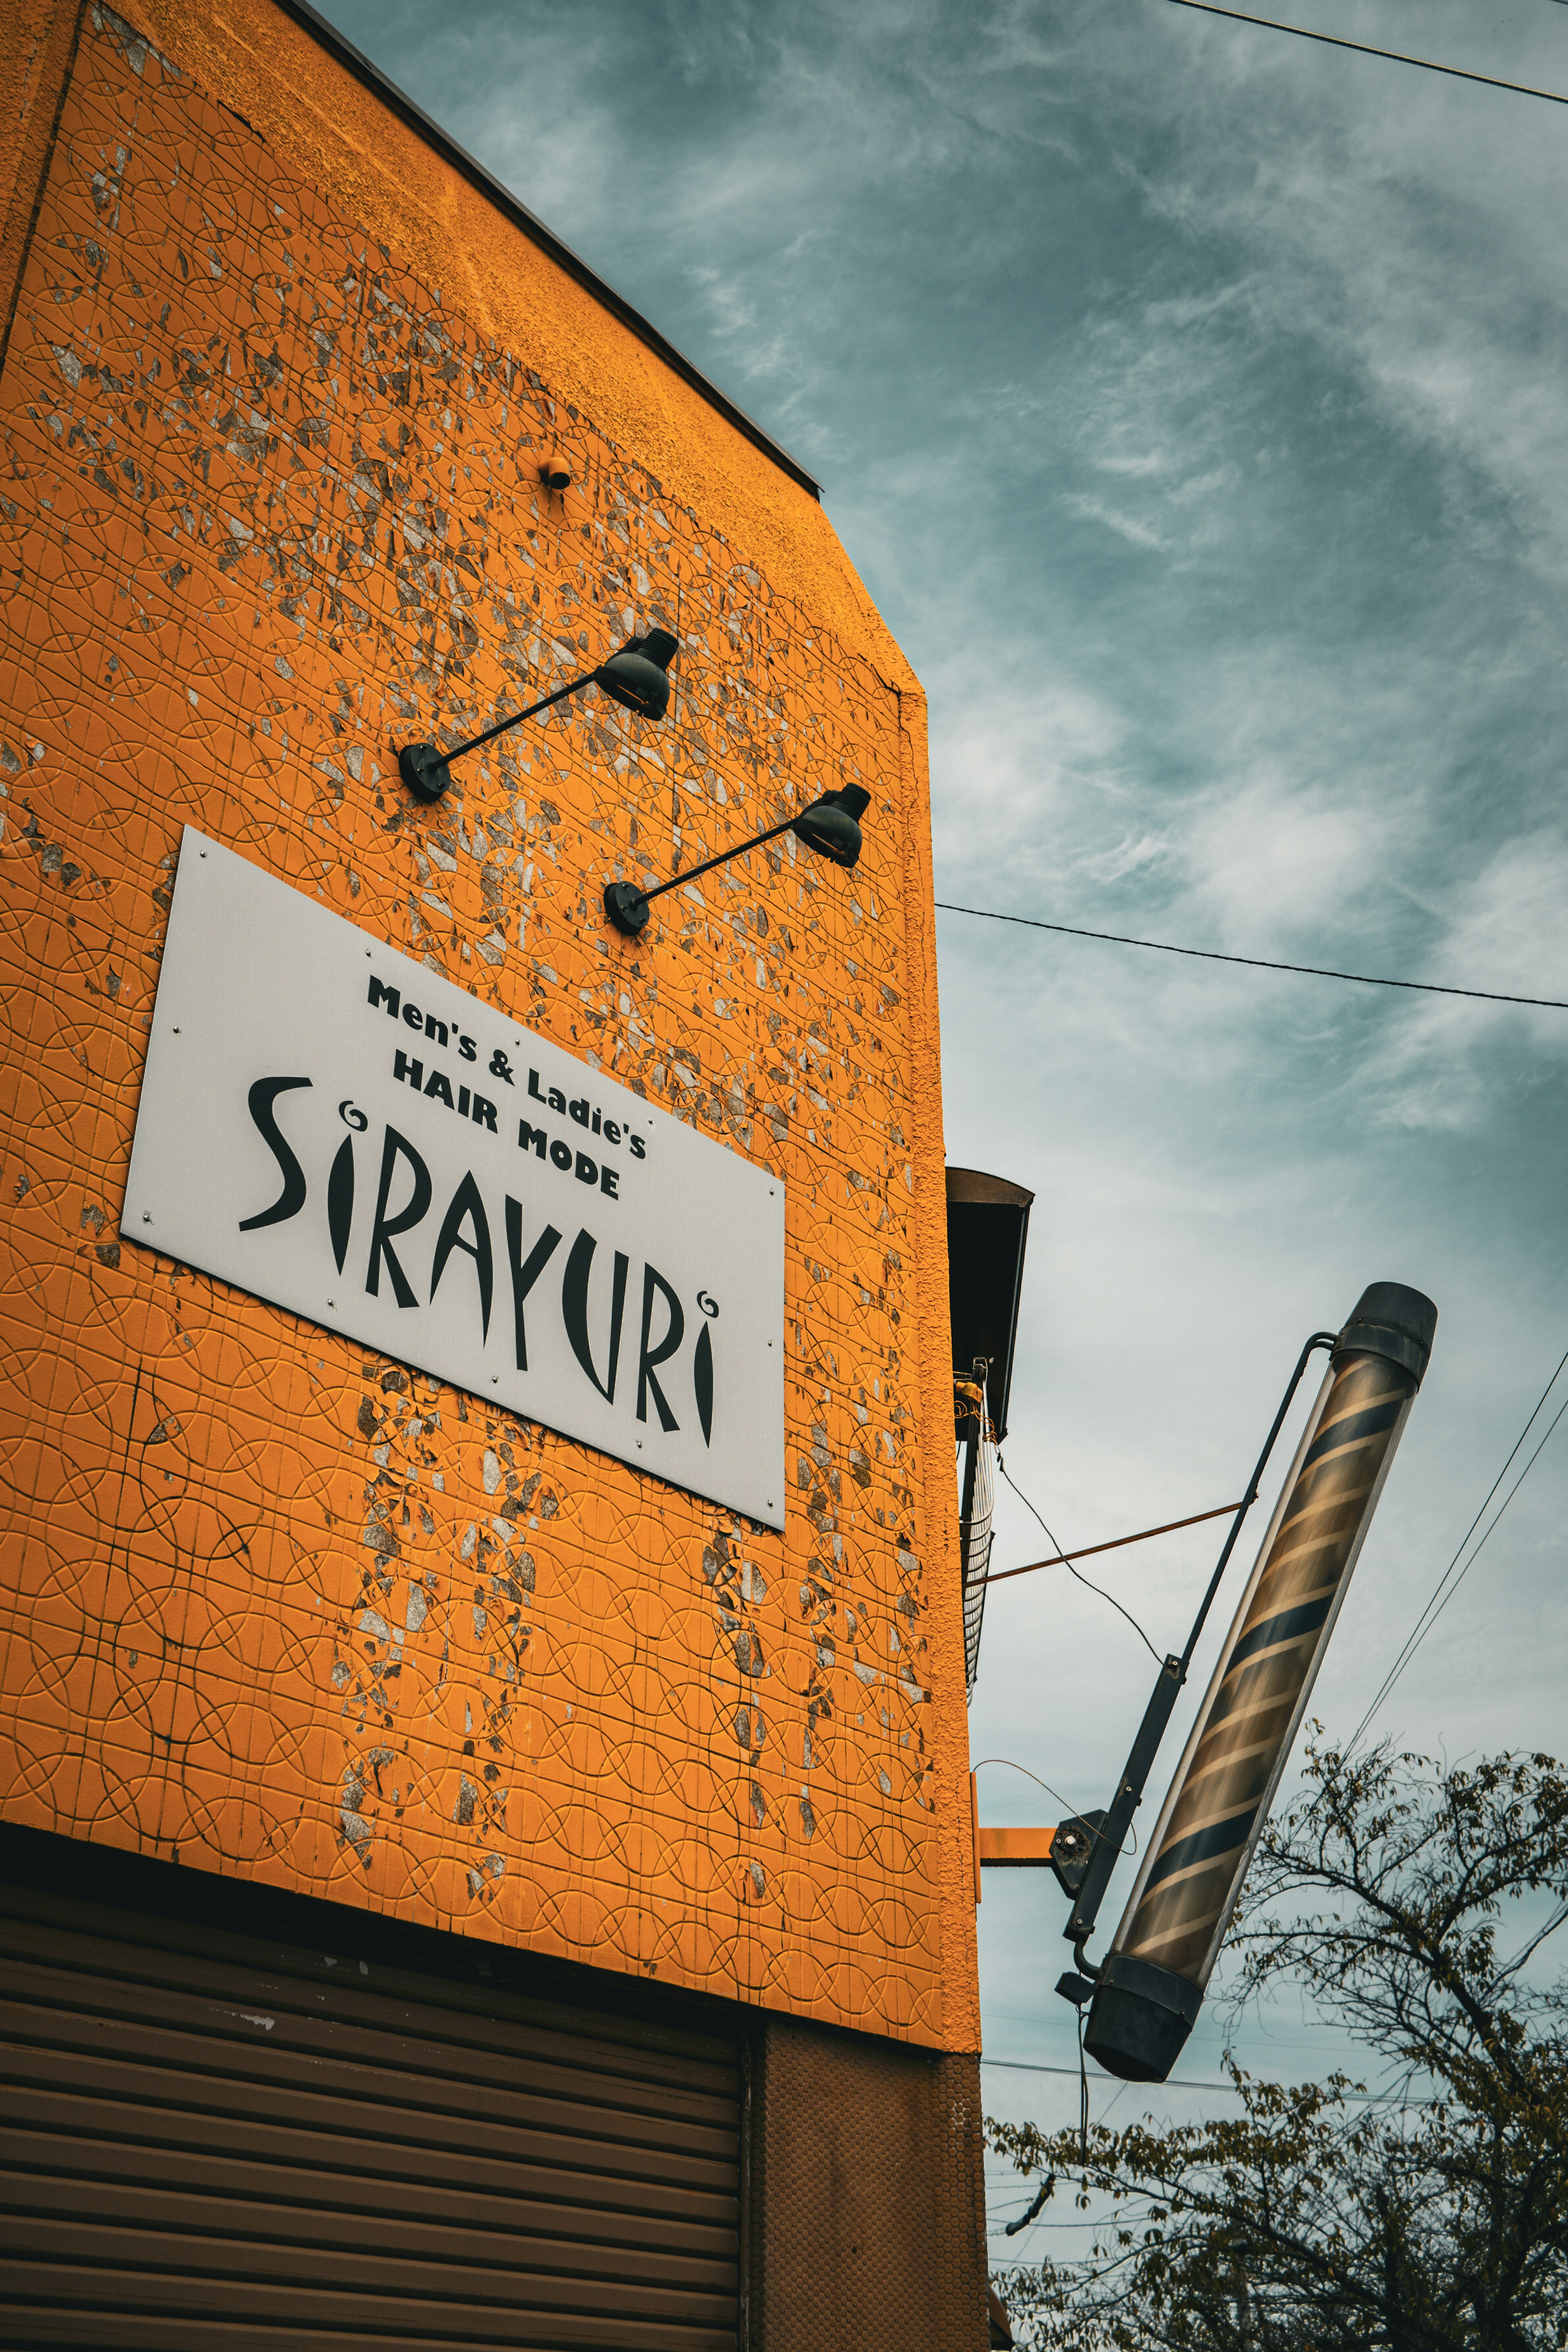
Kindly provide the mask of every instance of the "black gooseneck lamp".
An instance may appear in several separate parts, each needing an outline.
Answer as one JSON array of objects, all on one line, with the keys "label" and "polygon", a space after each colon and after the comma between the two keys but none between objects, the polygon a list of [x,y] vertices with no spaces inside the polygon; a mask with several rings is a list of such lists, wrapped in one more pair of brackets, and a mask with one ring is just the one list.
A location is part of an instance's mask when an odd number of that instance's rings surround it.
[{"label": "black gooseneck lamp", "polygon": [[400,777],[413,793],[421,800],[433,803],[443,796],[451,784],[450,761],[483,745],[528,719],[595,683],[612,698],[642,717],[658,721],[666,715],[671,689],[667,667],[679,648],[675,635],[656,627],[631,639],[595,670],[578,676],[543,698],[446,751],[429,740],[403,746],[397,754]]},{"label": "black gooseneck lamp", "polygon": [[869,803],[871,795],[858,786],[846,786],[825,793],[797,814],[647,889],[625,881],[608,883],[604,893],[605,910],[611,922],[625,935],[635,937],[647,926],[651,900],[700,875],[790,831],[815,852],[847,870],[856,867],[863,847],[860,820]]}]

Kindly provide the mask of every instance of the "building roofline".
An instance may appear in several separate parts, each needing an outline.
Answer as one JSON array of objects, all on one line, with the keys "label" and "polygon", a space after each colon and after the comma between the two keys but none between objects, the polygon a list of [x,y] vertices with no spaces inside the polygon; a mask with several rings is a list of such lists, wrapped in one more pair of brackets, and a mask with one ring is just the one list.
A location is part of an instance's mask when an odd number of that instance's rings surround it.
[{"label": "building roofline", "polygon": [[510,192],[305,0],[276,0],[276,4],[533,242],[766,457],[820,503],[822,487],[811,474]]}]

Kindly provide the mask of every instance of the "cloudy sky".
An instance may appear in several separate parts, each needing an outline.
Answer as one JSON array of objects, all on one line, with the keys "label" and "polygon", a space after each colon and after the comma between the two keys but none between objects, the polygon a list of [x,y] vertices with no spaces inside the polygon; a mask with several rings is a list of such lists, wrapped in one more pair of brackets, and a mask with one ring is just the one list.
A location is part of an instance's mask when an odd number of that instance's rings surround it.
[{"label": "cloudy sky", "polygon": [[[939,896],[964,904],[1263,957],[1568,999],[1564,585],[1568,583],[1568,110],[1146,1],[556,0],[329,0],[340,27],[821,477],[833,522],[930,692]],[[1484,1006],[1193,962],[943,915],[940,925],[949,1159],[1005,1172],[1037,1192],[1007,1467],[1068,1544],[1090,1543],[1237,1495],[1301,1339],[1386,1276],[1427,1289],[1443,1315],[1434,1360],[1315,1700],[1332,1730],[1352,1729],[1568,1344],[1563,1101],[1568,1013]],[[1426,1748],[1568,1747],[1562,1520],[1568,1499],[1568,1425],[1547,1450],[1375,1725]],[[1105,1801],[1146,1696],[1152,1664],[1123,1622],[1056,1570],[994,1594],[973,1718],[974,1756],[1014,1758],[1080,1806]],[[1556,0],[1299,0],[1293,21],[1568,93],[1568,10]],[[1074,2064],[1070,2013],[1052,1997],[1062,1904],[1045,1874],[992,1874],[981,1918],[988,2054],[1043,2065]],[[1098,1564],[1160,1649],[1178,1645],[1217,1546],[1205,1528]],[[1298,2080],[1338,2056],[1319,2030],[1280,2016],[1240,2054]],[[994,2069],[984,2079],[996,2111],[1065,2118],[1077,2084]],[[984,1818],[1048,1822],[1061,1808],[1016,1773],[982,1773]],[[996,1564],[1038,1556],[1037,1530],[1005,1501]],[[1225,2032],[1206,2016],[1181,2072],[1212,2080]]]}]

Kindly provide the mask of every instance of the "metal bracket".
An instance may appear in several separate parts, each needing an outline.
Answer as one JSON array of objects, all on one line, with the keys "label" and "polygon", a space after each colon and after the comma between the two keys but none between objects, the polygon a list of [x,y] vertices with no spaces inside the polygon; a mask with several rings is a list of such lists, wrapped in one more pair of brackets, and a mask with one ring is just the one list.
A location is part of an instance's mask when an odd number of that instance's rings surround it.
[{"label": "metal bracket", "polygon": [[1107,1818],[1104,1810],[1097,1810],[1082,1816],[1072,1816],[1057,1826],[1048,1859],[1050,1867],[1064,1893],[1076,1904],[1098,1844],[1100,1832]]}]

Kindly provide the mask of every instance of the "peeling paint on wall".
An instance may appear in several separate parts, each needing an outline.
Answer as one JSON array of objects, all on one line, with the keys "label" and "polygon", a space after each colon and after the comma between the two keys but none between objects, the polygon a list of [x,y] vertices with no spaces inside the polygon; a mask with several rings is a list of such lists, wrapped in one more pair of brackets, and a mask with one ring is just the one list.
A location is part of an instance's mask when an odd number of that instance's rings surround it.
[{"label": "peeling paint on wall", "polygon": [[[0,980],[9,1027],[0,1149],[7,1331],[26,1393],[5,1453],[5,1698],[10,1817],[927,2042],[954,2031],[943,1981],[938,1808],[962,1809],[963,1648],[945,1654],[949,1451],[920,1444],[921,1304],[911,1285],[915,1043],[904,883],[910,824],[898,697],[735,544],[314,188],[101,5],[85,28],[29,255],[4,380],[0,544],[14,593],[0,739]],[[121,1249],[116,1221],[180,826],[188,820],[787,1181],[787,1528],[782,1538],[168,1262]],[[465,763],[447,803],[416,810],[396,785],[392,742],[483,725],[656,623],[680,634],[670,721],[652,730],[591,693]],[[610,876],[652,880],[721,849],[841,781],[872,792],[866,860],[852,877],[816,865],[791,838],[668,897],[635,949],[607,933],[597,896]],[[542,489],[542,453],[568,458],[572,488]]]}]

